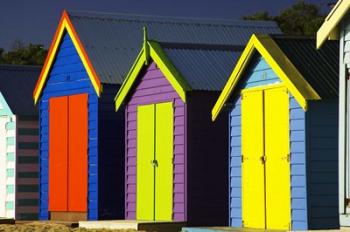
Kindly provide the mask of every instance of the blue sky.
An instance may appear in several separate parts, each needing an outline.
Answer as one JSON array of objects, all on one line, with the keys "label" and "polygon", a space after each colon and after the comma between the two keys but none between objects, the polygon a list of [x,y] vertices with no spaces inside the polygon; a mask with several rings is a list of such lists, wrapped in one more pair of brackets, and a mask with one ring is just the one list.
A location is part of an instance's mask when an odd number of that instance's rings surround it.
[{"label": "blue sky", "polygon": [[[0,37],[0,47],[7,49],[11,48],[13,41],[17,39],[27,43],[29,42],[42,44],[47,47],[51,41],[60,16],[63,9],[80,10],[113,12],[168,16],[192,17],[199,18],[214,18],[237,19],[244,15],[248,15],[260,11],[269,11],[272,15],[276,15],[283,9],[293,4],[297,0],[1,0],[0,15],[0,26],[1,30]],[[328,11],[327,3],[332,2],[332,0],[304,0],[307,2],[318,4],[322,7],[324,11]]]}]

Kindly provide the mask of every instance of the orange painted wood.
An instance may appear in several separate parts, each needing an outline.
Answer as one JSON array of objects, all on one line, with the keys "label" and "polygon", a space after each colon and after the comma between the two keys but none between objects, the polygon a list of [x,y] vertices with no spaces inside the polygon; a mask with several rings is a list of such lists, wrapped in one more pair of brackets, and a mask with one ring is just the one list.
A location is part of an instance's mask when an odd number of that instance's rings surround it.
[{"label": "orange painted wood", "polygon": [[68,140],[67,136],[68,126],[68,97],[58,97],[49,99],[49,207],[49,211],[67,211],[67,184],[68,178],[67,174],[68,172],[67,168],[68,156]]},{"label": "orange painted wood", "polygon": [[69,131],[68,135],[69,139],[69,151],[68,174],[68,212],[85,212],[87,211],[88,169],[88,158],[87,154],[88,146],[88,95],[86,94],[69,96]]}]

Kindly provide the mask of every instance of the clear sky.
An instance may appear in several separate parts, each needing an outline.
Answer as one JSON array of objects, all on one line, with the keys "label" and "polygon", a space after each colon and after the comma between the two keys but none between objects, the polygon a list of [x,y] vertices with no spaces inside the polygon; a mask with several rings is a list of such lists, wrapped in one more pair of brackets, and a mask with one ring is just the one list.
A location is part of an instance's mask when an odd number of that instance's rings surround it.
[{"label": "clear sky", "polygon": [[[13,41],[17,39],[26,43],[31,42],[45,45],[47,47],[50,43],[59,20],[62,10],[66,9],[71,10],[76,10],[99,11],[153,15],[203,18],[214,18],[237,19],[244,15],[252,14],[258,11],[269,11],[272,15],[276,15],[283,9],[293,4],[297,0],[0,0],[0,47],[7,49],[11,48]],[[328,11],[327,3],[337,1],[335,0],[305,0],[305,2],[319,4],[324,11]]]}]

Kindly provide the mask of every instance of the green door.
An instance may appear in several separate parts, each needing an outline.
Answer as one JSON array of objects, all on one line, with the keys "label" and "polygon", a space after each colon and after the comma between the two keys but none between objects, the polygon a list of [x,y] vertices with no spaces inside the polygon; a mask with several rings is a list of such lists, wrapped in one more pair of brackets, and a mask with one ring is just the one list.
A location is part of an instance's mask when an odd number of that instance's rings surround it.
[{"label": "green door", "polygon": [[173,189],[173,106],[171,102],[156,104],[139,106],[137,112],[137,192],[136,215],[138,220],[147,220],[172,221]]}]

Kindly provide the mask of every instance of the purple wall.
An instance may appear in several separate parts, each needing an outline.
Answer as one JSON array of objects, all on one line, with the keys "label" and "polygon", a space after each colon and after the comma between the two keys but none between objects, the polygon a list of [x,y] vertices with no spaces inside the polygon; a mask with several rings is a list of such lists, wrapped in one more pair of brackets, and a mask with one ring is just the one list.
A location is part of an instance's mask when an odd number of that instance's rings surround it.
[{"label": "purple wall", "polygon": [[142,78],[140,78],[130,97],[126,107],[126,176],[125,215],[128,220],[136,219],[136,133],[136,110],[138,105],[152,104],[156,103],[173,101],[175,109],[174,110],[174,172],[173,219],[176,221],[183,221],[187,219],[186,210],[186,199],[185,188],[186,184],[185,179],[185,141],[186,106],[168,81],[153,62],[142,74]]}]

